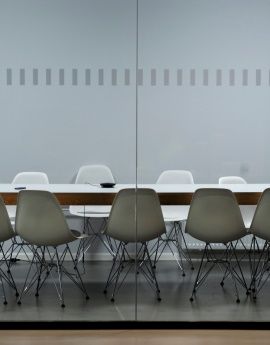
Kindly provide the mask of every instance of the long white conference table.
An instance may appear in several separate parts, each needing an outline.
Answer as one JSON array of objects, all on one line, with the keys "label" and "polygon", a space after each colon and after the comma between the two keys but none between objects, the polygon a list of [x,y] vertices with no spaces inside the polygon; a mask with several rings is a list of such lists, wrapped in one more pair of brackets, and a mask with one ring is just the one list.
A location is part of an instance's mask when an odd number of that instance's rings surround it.
[{"label": "long white conference table", "polygon": [[[0,184],[0,194],[7,205],[16,205],[18,192],[21,191],[17,188],[23,187],[27,190],[46,190],[55,194],[61,205],[111,205],[115,196],[121,189],[128,188],[135,188],[136,184],[118,184],[113,188],[102,188],[98,185],[84,184],[70,184],[26,185],[4,184]],[[162,205],[189,205],[191,201],[194,192],[200,188],[223,188],[230,189],[235,195],[240,205],[256,205],[261,194],[265,189],[270,188],[270,184],[232,184],[228,185],[210,184],[152,184],[138,184],[137,188],[150,188],[155,190],[158,194]]]}]

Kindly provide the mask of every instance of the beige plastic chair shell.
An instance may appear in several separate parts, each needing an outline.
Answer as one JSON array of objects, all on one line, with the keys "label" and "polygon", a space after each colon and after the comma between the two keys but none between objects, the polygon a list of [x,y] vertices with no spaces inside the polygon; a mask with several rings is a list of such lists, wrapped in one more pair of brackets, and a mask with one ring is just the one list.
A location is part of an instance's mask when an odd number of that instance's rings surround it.
[{"label": "beige plastic chair shell", "polygon": [[[124,189],[119,192],[115,198],[108,220],[105,232],[108,235],[113,238],[126,243],[133,242],[146,242],[157,238],[166,231],[165,225],[160,205],[159,199],[155,191],[151,189],[143,189]],[[137,227],[136,224],[136,218],[137,220]]]},{"label": "beige plastic chair shell", "polygon": [[270,187],[263,192],[257,205],[253,219],[250,228],[250,233],[251,233],[260,238],[265,240],[270,241]]},{"label": "beige plastic chair shell", "polygon": [[57,199],[52,193],[45,191],[24,190],[19,192],[17,206],[15,229],[16,233],[21,236],[22,239],[33,245],[42,246],[55,246],[68,243],[83,237],[78,231],[70,230]]},{"label": "beige plastic chair shell", "polygon": [[240,209],[234,194],[229,190],[226,189],[206,188],[204,189],[199,189],[194,193],[191,204],[186,225],[186,232],[195,238],[208,243],[223,243],[225,244],[239,239],[247,234],[240,210]]},{"label": "beige plastic chair shell", "polygon": [[5,205],[3,200],[1,196],[0,197],[0,242],[3,242],[10,239],[15,236],[15,233],[11,224],[9,216]]}]

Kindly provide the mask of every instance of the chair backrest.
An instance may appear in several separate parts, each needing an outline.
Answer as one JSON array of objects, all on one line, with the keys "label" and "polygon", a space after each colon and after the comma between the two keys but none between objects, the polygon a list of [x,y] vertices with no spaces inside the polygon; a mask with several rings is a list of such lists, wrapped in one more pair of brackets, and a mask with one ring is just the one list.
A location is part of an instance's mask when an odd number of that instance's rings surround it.
[{"label": "chair backrest", "polygon": [[80,167],[80,168],[76,177],[75,183],[78,184],[90,183],[93,184],[98,184],[106,182],[115,183],[114,178],[110,169],[110,168],[104,165],[88,165]]},{"label": "chair backrest", "polygon": [[257,205],[253,219],[251,223],[250,230],[250,232],[258,237],[262,238],[262,239],[270,241],[270,214],[269,210],[270,202],[270,189],[268,188],[263,192]]},{"label": "chair backrest", "polygon": [[49,184],[49,180],[47,174],[43,172],[19,172],[14,178],[12,182],[14,184]]},{"label": "chair backrest", "polygon": [[124,189],[119,192],[115,198],[108,220],[106,230],[106,234],[113,238],[126,243],[131,242],[145,242],[159,237],[166,230],[159,199],[155,191],[151,189],[145,189]]},{"label": "chair backrest", "polygon": [[45,191],[24,190],[19,192],[17,204],[15,227],[16,233],[29,243],[35,245],[50,245],[55,246],[67,243],[75,239],[69,228],[61,208],[56,198],[52,193]]},{"label": "chair backrest", "polygon": [[3,200],[1,196],[0,197],[0,242],[6,241],[7,240],[11,238],[15,235],[15,233],[11,224],[9,216],[5,205]]},{"label": "chair backrest", "polygon": [[225,177],[220,177],[219,180],[219,184],[245,184],[247,183],[245,179],[239,176],[223,176]]},{"label": "chair backrest", "polygon": [[227,243],[238,239],[246,235],[246,231],[239,206],[234,194],[230,190],[224,189],[204,188],[206,189],[199,189],[194,193],[191,204],[186,225],[186,232],[195,238],[208,243]]},{"label": "chair backrest", "polygon": [[191,172],[186,170],[165,170],[167,171],[163,171],[159,177],[156,183],[159,184],[194,184],[194,180]]}]

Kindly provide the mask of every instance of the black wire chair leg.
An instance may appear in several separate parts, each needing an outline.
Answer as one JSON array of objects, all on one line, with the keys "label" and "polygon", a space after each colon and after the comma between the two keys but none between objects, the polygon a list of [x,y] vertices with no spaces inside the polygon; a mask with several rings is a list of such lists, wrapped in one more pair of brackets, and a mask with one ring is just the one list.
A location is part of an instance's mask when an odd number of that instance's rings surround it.
[{"label": "black wire chair leg", "polygon": [[179,232],[183,240],[185,248],[186,248],[187,260],[189,262],[191,270],[194,270],[194,267],[193,262],[191,258],[190,252],[188,247],[187,244],[183,231],[181,222],[178,222],[178,224]]},{"label": "black wire chair leg", "polygon": [[157,300],[160,301],[161,301],[160,293],[160,289],[156,278],[156,273],[154,269],[152,264],[151,259],[147,246],[146,242],[144,245],[145,249],[145,255],[146,253],[148,263],[150,267],[152,278],[153,278],[156,290]]},{"label": "black wire chair leg", "polygon": [[57,268],[58,278],[60,293],[59,298],[60,296],[61,306],[63,308],[65,308],[64,296],[62,282],[62,277],[63,275],[61,261],[60,262],[58,251],[56,247],[55,246],[56,261]]},{"label": "black wire chair leg", "polygon": [[194,301],[194,297],[196,293],[196,290],[198,283],[201,272],[202,267],[204,260],[205,257],[207,253],[207,249],[208,245],[207,243],[204,248],[203,254],[201,259],[199,267],[194,283],[191,298],[190,296],[190,301],[192,302]]}]

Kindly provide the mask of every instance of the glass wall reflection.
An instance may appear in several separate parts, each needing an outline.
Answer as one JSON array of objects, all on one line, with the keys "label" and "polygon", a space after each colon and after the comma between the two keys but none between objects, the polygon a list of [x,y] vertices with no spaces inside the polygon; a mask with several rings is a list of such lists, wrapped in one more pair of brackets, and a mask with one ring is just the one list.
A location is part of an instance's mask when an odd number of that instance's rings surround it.
[{"label": "glass wall reflection", "polygon": [[[139,61],[138,82],[139,86],[138,141],[138,182],[170,195],[163,199],[167,205],[162,205],[167,231],[159,240],[149,244],[162,299],[161,303],[146,293],[145,284],[138,285],[138,319],[161,321],[204,321],[208,320],[223,321],[256,320],[254,305],[247,304],[246,289],[238,271],[239,297],[244,306],[237,307],[233,281],[225,281],[226,288],[222,289],[224,271],[213,269],[201,287],[195,302],[192,292],[201,257],[203,253],[204,243],[186,233],[185,226],[189,209],[188,205],[175,204],[171,194],[176,191],[193,193],[195,189],[202,187],[220,188],[222,183],[227,185],[236,184],[232,189],[245,192],[250,188],[263,188],[249,185],[269,183],[269,166],[266,158],[268,149],[267,140],[269,101],[269,50],[267,46],[267,37],[270,30],[269,21],[269,4],[266,0],[259,3],[253,1],[179,1],[149,0],[139,2]],[[250,285],[250,273],[245,249],[250,248],[252,236],[246,236],[235,248],[240,256],[244,256],[244,273]],[[241,209],[246,228],[250,226],[255,207],[242,204]],[[222,245],[215,244],[212,251],[220,254]],[[241,178],[222,181],[220,177],[235,176]],[[267,321],[269,315],[266,309],[261,317]],[[263,243],[258,240],[258,249]],[[219,313],[214,312],[218,305]],[[186,204],[190,202],[187,195]]]},{"label": "glass wall reflection", "polygon": [[[119,242],[111,234],[103,234],[111,207],[112,196],[98,198],[99,194],[116,193],[123,184],[135,184],[135,134],[135,63],[136,3],[132,0],[81,0],[77,2],[69,0],[51,1],[17,0],[8,2],[0,0],[1,80],[0,104],[2,124],[1,147],[2,165],[1,174],[2,192],[9,188],[13,193],[15,187],[7,185],[13,181],[19,188],[46,190],[62,193],[63,209],[70,228],[89,235],[86,240],[76,241],[70,245],[71,253],[78,262],[73,264],[68,252],[60,264],[67,267],[62,280],[65,303],[61,300],[61,289],[56,258],[46,250],[43,257],[42,247],[33,261],[34,270],[25,287],[30,289],[23,296],[19,307],[12,289],[7,289],[8,308],[1,305],[1,321],[122,321],[135,319],[135,273],[127,277],[125,287],[119,290],[115,303],[111,302],[115,279],[106,288],[107,294],[103,294]],[[24,291],[25,278],[33,256],[33,250],[17,236],[12,253],[10,248],[11,242],[6,243],[8,262],[12,263],[11,270],[19,292]],[[14,176],[21,172],[45,172],[50,185],[25,179],[13,180]],[[97,199],[91,199],[94,205],[82,204],[84,193],[96,193]],[[79,290],[73,280],[83,280],[90,299],[86,301],[84,291]],[[15,205],[9,205],[9,212],[13,225],[15,220]],[[40,290],[37,286],[40,277],[38,271],[42,271],[41,281],[45,280]],[[99,186],[103,183],[116,183],[114,188],[104,189],[111,186]],[[59,255],[64,253],[64,246],[60,246]],[[74,264],[78,268],[80,275],[73,269]],[[45,259],[50,262],[46,267]],[[47,270],[48,277],[43,278]]]}]

